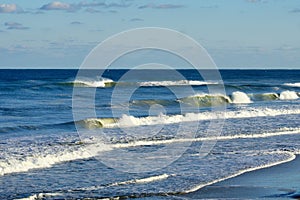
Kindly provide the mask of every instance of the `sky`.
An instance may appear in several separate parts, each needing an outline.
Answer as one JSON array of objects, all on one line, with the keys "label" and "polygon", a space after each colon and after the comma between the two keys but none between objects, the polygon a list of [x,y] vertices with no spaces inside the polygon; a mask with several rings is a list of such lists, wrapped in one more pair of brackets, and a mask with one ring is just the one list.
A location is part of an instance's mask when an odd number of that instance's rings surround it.
[{"label": "sky", "polygon": [[[129,29],[145,27],[161,27],[175,30],[188,35],[194,39],[206,49],[219,68],[252,69],[300,69],[300,0],[151,0],[78,0],[64,0],[60,1],[42,0],[29,1],[25,0],[0,0],[0,68],[79,68],[84,59],[93,48],[108,37]],[[144,58],[139,53],[117,64],[127,67],[134,65],[134,60]],[[167,57],[157,55],[157,63],[162,59]],[[156,57],[155,53],[151,56]]]}]

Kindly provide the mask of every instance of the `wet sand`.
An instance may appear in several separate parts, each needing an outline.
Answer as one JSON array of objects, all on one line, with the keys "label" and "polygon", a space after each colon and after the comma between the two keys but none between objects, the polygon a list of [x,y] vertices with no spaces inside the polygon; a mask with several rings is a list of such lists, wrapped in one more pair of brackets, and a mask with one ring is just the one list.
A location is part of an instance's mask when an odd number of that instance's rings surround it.
[{"label": "wet sand", "polygon": [[185,195],[183,196],[192,199],[260,199],[264,198],[271,199],[300,199],[300,156],[297,156],[293,161],[268,168],[258,170],[246,173],[236,177],[205,187],[197,191]]}]

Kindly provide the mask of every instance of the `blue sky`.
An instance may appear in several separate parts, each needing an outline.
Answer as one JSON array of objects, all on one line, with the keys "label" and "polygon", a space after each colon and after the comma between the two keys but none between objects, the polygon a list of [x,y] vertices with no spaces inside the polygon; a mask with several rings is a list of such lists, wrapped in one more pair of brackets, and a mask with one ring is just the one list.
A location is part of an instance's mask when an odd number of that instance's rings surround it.
[{"label": "blue sky", "polygon": [[[119,32],[129,29],[141,27],[161,27],[173,29],[189,35],[205,47],[216,63],[219,68],[286,68],[300,69],[300,0],[180,0],[110,0],[102,1],[84,0],[80,1],[70,0],[59,1],[39,0],[32,1],[24,0],[1,0],[0,5],[0,68],[78,68],[87,54],[99,43],[108,37]],[[126,64],[130,66],[129,59]]]}]

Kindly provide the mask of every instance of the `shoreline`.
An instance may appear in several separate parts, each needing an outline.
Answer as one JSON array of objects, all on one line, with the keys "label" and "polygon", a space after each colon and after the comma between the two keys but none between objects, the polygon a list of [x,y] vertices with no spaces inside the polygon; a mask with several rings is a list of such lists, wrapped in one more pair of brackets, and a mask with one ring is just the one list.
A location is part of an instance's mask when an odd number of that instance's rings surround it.
[{"label": "shoreline", "polygon": [[292,154],[295,156],[288,160],[283,161],[279,163],[275,163],[268,166],[258,168],[254,168],[242,171],[239,173],[228,178],[211,183],[206,185],[198,186],[198,189],[196,188],[183,195],[185,197],[193,199],[204,199],[215,198],[219,199],[240,198],[244,199],[265,198],[269,198],[300,199],[300,188],[299,184],[300,178],[300,156]]}]

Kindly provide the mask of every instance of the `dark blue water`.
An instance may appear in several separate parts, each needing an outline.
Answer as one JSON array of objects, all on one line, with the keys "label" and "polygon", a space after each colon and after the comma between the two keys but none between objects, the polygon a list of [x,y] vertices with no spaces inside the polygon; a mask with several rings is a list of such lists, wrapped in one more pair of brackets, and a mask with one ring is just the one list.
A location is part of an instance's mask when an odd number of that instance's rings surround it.
[{"label": "dark blue water", "polygon": [[269,166],[290,160],[299,152],[300,80],[300,70],[220,70],[222,79],[210,75],[209,81],[196,71],[190,70],[169,71],[165,70],[109,70],[102,72],[87,70],[77,76],[77,70],[0,70],[0,199],[16,199],[34,197],[49,199],[122,197],[123,198],[181,198],[180,194],[194,190],[211,183],[243,172],[252,168]]}]

